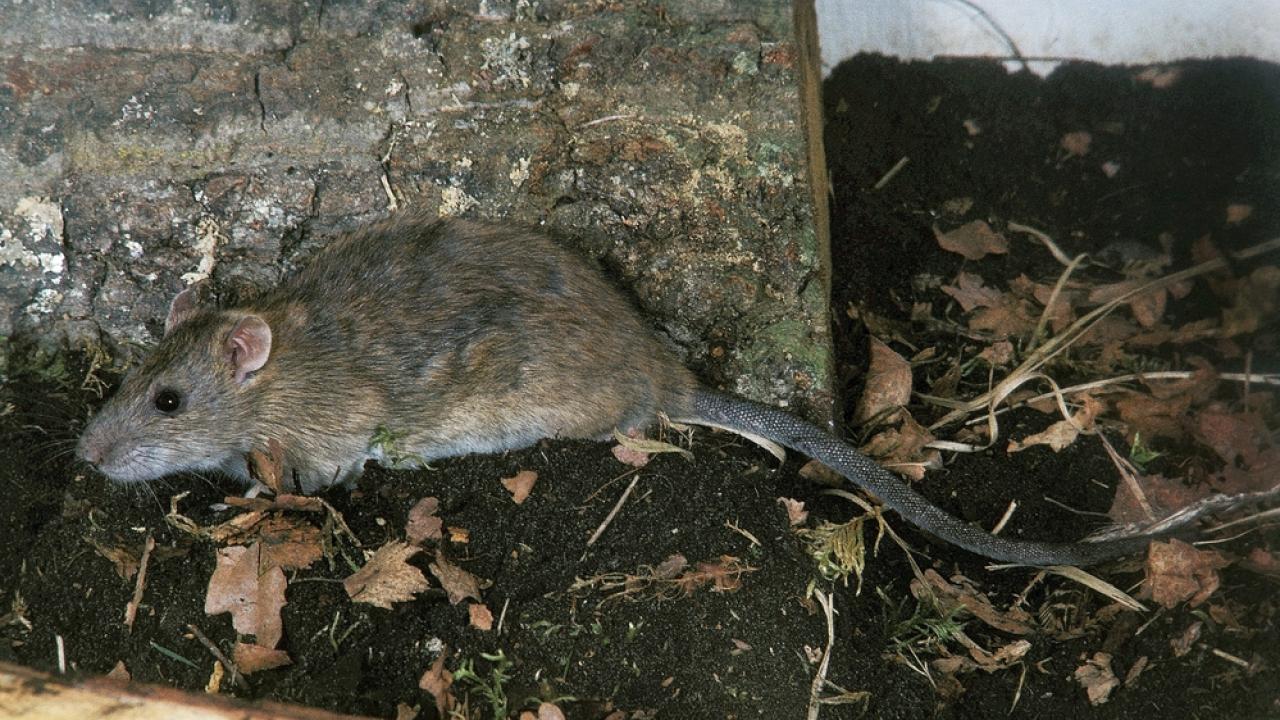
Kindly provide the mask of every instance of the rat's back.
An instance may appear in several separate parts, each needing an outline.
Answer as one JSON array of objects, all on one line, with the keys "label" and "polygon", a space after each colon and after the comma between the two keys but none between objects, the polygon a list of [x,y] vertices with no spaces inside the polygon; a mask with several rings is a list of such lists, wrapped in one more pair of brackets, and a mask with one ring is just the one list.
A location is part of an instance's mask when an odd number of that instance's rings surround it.
[{"label": "rat's back", "polygon": [[[658,411],[681,406],[696,384],[691,375],[661,343],[621,295],[582,259],[540,234],[455,220],[431,221],[410,213],[342,237],[320,253],[306,270],[253,306],[267,316],[280,316],[277,367],[289,367],[291,378],[277,378],[284,393],[314,400],[345,384],[322,423],[310,423],[312,433],[324,434],[320,425],[336,425],[335,436],[352,432],[367,445],[380,430],[397,439],[397,449],[426,459],[472,452],[491,452],[526,446],[543,437],[602,437],[614,430],[652,424]],[[295,387],[301,375],[307,387]]]}]

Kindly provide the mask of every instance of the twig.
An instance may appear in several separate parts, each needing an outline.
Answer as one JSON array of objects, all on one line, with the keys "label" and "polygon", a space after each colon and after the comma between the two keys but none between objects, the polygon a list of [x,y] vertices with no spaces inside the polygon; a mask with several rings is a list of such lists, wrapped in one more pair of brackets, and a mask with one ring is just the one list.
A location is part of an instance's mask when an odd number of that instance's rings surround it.
[{"label": "twig", "polygon": [[510,596],[504,600],[504,601],[497,625],[496,634],[501,635],[503,630],[505,619],[510,601]]},{"label": "twig", "polygon": [[902,156],[873,186],[873,190],[879,190],[886,186],[909,162],[909,156]]},{"label": "twig", "polygon": [[611,510],[586,543],[588,547],[593,545],[612,521],[630,495],[640,478],[640,474],[635,476]]},{"label": "twig", "polygon": [[727,520],[725,522],[726,527],[742,535],[752,544],[756,546],[761,546],[762,544],[753,534],[737,525],[731,521]]},{"label": "twig", "polygon": [[1243,659],[1216,648],[1211,648],[1210,652],[1214,655],[1222,659],[1237,665],[1246,669],[1251,669],[1251,664],[1247,661]]},{"label": "twig", "polygon": [[584,122],[577,127],[581,128],[590,127],[596,125],[617,120],[635,118],[635,114],[615,114]]},{"label": "twig", "polygon": [[1011,518],[1018,506],[1016,500],[1011,500],[1008,505],[1005,512],[989,533],[993,535],[998,535],[1003,529]]},{"label": "twig", "polygon": [[1014,222],[1009,222],[1007,225],[1008,229],[1015,232],[1021,232],[1032,235],[1044,245],[1059,263],[1070,268],[1076,262],[1086,256],[1079,256],[1074,260],[1068,257],[1064,251],[1044,232],[1029,226]]},{"label": "twig", "polygon": [[154,537],[148,532],[145,543],[137,574],[134,592],[132,598],[126,607],[124,621],[127,628],[131,632],[144,593],[150,557],[155,547]]},{"label": "twig", "polygon": [[810,698],[807,715],[807,720],[817,720],[822,705],[820,694],[826,682],[826,676],[835,640],[834,629],[834,614],[832,600],[820,589],[815,589],[814,592],[824,613],[827,629],[827,642],[820,662],[811,685]]},{"label": "twig", "polygon": [[234,685],[241,688],[247,688],[247,683],[244,678],[236,663],[225,655],[195,624],[188,624],[187,628],[200,643],[205,646],[214,657],[231,676],[231,680]]}]

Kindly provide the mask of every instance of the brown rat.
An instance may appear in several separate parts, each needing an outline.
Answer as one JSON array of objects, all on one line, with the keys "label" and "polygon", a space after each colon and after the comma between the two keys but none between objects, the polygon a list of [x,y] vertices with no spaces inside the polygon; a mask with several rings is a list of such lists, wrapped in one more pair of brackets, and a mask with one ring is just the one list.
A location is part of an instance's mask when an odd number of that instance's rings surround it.
[{"label": "brown rat", "polygon": [[386,460],[373,437],[389,430],[402,454],[424,460],[476,452],[496,452],[525,447],[544,437],[604,438],[617,429],[645,428],[663,412],[673,419],[731,429],[749,437],[763,437],[823,461],[918,526],[953,544],[995,559],[1038,565],[1092,563],[1140,548],[1148,537],[1057,545],[992,536],[945,513],[850,446],[813,425],[771,407],[705,389],[648,328],[623,296],[580,258],[541,235],[505,227],[403,214],[337,239],[294,279],[247,303],[227,309],[197,308],[190,289],[178,295],[171,306],[162,341],[90,422],[80,440],[77,454],[117,482],[140,482],[183,471],[214,470],[248,481],[245,453],[277,439],[285,450],[285,469],[306,493],[358,477],[366,460]]}]

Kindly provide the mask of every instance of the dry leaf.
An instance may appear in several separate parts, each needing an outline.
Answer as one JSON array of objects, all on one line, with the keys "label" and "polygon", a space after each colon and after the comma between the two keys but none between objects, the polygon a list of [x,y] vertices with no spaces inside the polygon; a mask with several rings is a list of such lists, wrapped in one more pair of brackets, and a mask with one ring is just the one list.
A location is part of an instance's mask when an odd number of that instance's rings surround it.
[{"label": "dry leaf", "polygon": [[408,541],[416,545],[421,545],[428,540],[440,540],[442,536],[443,522],[441,518],[437,516],[439,501],[434,497],[423,497],[409,511],[405,530]]},{"label": "dry leaf", "polygon": [[752,646],[748,643],[742,640],[734,638],[731,638],[731,643],[735,646],[729,653],[734,656],[740,655],[751,650]]},{"label": "dry leaf", "polygon": [[1225,222],[1229,225],[1233,225],[1241,223],[1252,215],[1253,209],[1253,205],[1238,203],[1231,203],[1226,208],[1226,215]]},{"label": "dry leaf", "polygon": [[435,700],[438,716],[442,718],[447,717],[456,704],[456,700],[450,688],[453,683],[453,674],[443,666],[449,651],[445,648],[419,680],[419,688],[431,694]]},{"label": "dry leaf", "polygon": [[1008,252],[1008,241],[1000,234],[996,232],[983,220],[976,220],[944,233],[935,226],[933,230],[940,248],[957,253],[969,260],[978,260],[989,254],[1003,254]]},{"label": "dry leaf", "polygon": [[843,487],[847,480],[839,473],[817,460],[810,460],[798,470],[798,475],[814,483],[834,487]]},{"label": "dry leaf", "polygon": [[942,204],[942,208],[945,213],[956,216],[964,216],[972,207],[974,202],[971,197],[958,197],[947,200]]},{"label": "dry leaf", "polygon": [[780,497],[776,500],[785,507],[787,513],[789,526],[794,527],[803,524],[810,513],[805,509],[803,501],[782,497]]},{"label": "dry leaf", "polygon": [[126,681],[126,682],[131,680],[131,675],[127,669],[123,661],[117,661],[116,665],[107,673],[106,677],[115,680]]},{"label": "dry leaf", "polygon": [[461,527],[448,526],[447,529],[449,536],[449,542],[459,544],[465,544],[469,543],[469,529]]},{"label": "dry leaf", "polygon": [[392,603],[411,601],[416,594],[424,591],[431,586],[420,570],[406,562],[421,549],[400,541],[390,541],[377,550],[361,569],[344,580],[344,587],[353,601],[365,603],[391,610]]},{"label": "dry leaf", "polygon": [[538,477],[537,472],[529,470],[522,470],[512,477],[502,479],[501,481],[504,487],[512,494],[512,498],[516,505],[521,505],[530,493]]},{"label": "dry leaf", "polygon": [[612,447],[611,452],[618,461],[631,466],[639,468],[646,466],[650,459],[650,454],[641,451],[629,448],[620,444]]},{"label": "dry leaf", "polygon": [[537,712],[536,720],[565,720],[565,715],[558,707],[551,703],[545,702],[540,702]]},{"label": "dry leaf", "polygon": [[1174,657],[1182,657],[1189,653],[1200,637],[1203,626],[1203,621],[1197,620],[1190,624],[1180,636],[1170,640],[1170,644]]},{"label": "dry leaf", "polygon": [[957,276],[956,286],[942,286],[942,291],[954,298],[964,312],[968,312],[981,307],[993,307],[1001,304],[1003,293],[993,288],[984,287],[984,282],[980,275],[961,271]]},{"label": "dry leaf", "polygon": [[420,714],[420,709],[416,706],[411,706],[403,702],[397,704],[395,720],[416,720]]},{"label": "dry leaf", "polygon": [[1201,550],[1177,539],[1172,539],[1167,542],[1152,542],[1148,552],[1144,585],[1144,594],[1165,607],[1172,608],[1184,601],[1194,608],[1204,602],[1220,585],[1219,569],[1230,563],[1217,551]]},{"label": "dry leaf", "polygon": [[875,458],[888,469],[904,477],[914,480],[923,479],[926,469],[941,467],[941,455],[939,451],[925,447],[936,439],[925,427],[916,422],[904,408],[893,418],[897,423],[897,427],[887,429],[874,436],[860,449],[865,454]]},{"label": "dry leaf", "polygon": [[282,570],[274,565],[263,570],[261,545],[256,543],[250,547],[236,546],[219,549],[217,553],[217,566],[209,582],[205,603],[205,614],[212,615],[228,612],[232,614],[233,626],[239,633],[254,635],[258,644],[274,649],[282,637],[281,610],[286,603],[285,594],[286,579]]},{"label": "dry leaf", "polygon": [[1139,82],[1148,84],[1157,89],[1165,89],[1170,87],[1178,81],[1182,73],[1181,68],[1149,67],[1134,75],[1134,79]]},{"label": "dry leaf", "polygon": [[273,438],[267,441],[267,450],[254,449],[250,450],[248,458],[251,477],[271,489],[275,493],[280,495],[283,491],[282,485],[284,452],[283,447],[279,441]]},{"label": "dry leaf", "polygon": [[474,603],[468,604],[469,622],[470,626],[483,631],[488,631],[492,629],[494,619],[491,611],[484,604]]},{"label": "dry leaf", "polygon": [[910,585],[912,595],[920,599],[931,592],[940,596],[952,604],[959,604],[977,619],[994,628],[1014,635],[1027,635],[1034,632],[1035,624],[1031,616],[1023,609],[1015,605],[1006,610],[1000,610],[993,605],[987,596],[976,589],[970,580],[962,576],[953,576],[954,583],[948,581],[933,569],[927,569],[924,574],[925,579],[930,583],[931,591],[923,588],[919,579],[913,580]]},{"label": "dry leaf", "polygon": [[1240,334],[1251,333],[1268,324],[1273,323],[1280,312],[1280,267],[1273,265],[1265,265],[1255,269],[1239,283],[1232,299],[1232,306],[1222,309],[1222,337],[1233,337]]},{"label": "dry leaf", "polygon": [[1128,482],[1119,483],[1108,516],[1117,524],[1144,523],[1156,518],[1167,516],[1200,500],[1212,492],[1211,487],[1191,487],[1179,478],[1167,478],[1161,475],[1137,475],[1133,477],[1147,505],[1151,508],[1153,517],[1148,517],[1140,500],[1134,494],[1133,490]]},{"label": "dry leaf", "polygon": [[664,561],[654,568],[653,576],[658,579],[672,579],[678,576],[684,571],[688,564],[687,559],[681,554],[673,554],[664,560]]},{"label": "dry leaf", "polygon": [[265,670],[269,670],[289,665],[293,662],[285,651],[247,643],[237,642],[233,648],[232,659],[242,674],[246,675]]},{"label": "dry leaf", "polygon": [[1002,366],[1011,363],[1014,358],[1014,348],[1012,343],[1007,340],[1001,340],[984,349],[977,357],[983,360],[989,365],[996,367]]},{"label": "dry leaf", "polygon": [[264,566],[277,565],[283,569],[303,569],[309,567],[322,557],[324,552],[324,540],[320,529],[298,517],[275,514],[265,519],[256,526],[256,534],[262,543],[263,561]]},{"label": "dry leaf", "polygon": [[1127,673],[1123,683],[1125,687],[1132,687],[1136,682],[1138,678],[1147,667],[1149,662],[1148,656],[1143,655],[1136,660]]},{"label": "dry leaf", "polygon": [[1092,135],[1086,131],[1077,131],[1066,133],[1060,140],[1060,146],[1068,155],[1076,157],[1082,157],[1088,154],[1092,140]]},{"label": "dry leaf", "polygon": [[1012,453],[1037,445],[1048,445],[1054,452],[1058,452],[1074,443],[1080,433],[1092,431],[1098,414],[1106,408],[1105,403],[1086,393],[1079,396],[1083,406],[1072,417],[1072,421],[1061,420],[1054,423],[1044,431],[1033,434],[1021,441],[1011,441],[1006,451]]},{"label": "dry leaf", "polygon": [[912,374],[910,364],[886,344],[873,337],[870,342],[870,360],[865,388],[857,403],[855,411],[855,423],[864,424],[881,417],[888,412],[904,406],[911,400]]},{"label": "dry leaf", "polygon": [[120,546],[108,547],[86,537],[85,541],[90,543],[98,554],[112,563],[118,576],[125,581],[131,580],[137,572],[140,558],[140,548],[136,552],[132,549]]},{"label": "dry leaf", "polygon": [[1086,689],[1087,695],[1091,705],[1100,705],[1107,702],[1112,691],[1119,685],[1119,681],[1114,674],[1111,664],[1111,654],[1098,652],[1085,664],[1075,670],[1074,677],[1079,684]]},{"label": "dry leaf", "polygon": [[672,444],[660,441],[643,438],[632,437],[622,434],[616,428],[613,432],[613,437],[619,444],[627,449],[647,454],[654,454],[674,452],[683,456],[687,459],[693,459],[693,454],[689,451]]},{"label": "dry leaf", "polygon": [[455,605],[468,597],[478,602],[482,601],[479,584],[475,576],[450,562],[442,555],[437,554],[435,561],[428,565],[431,571],[437,578],[446,592],[450,603]]}]

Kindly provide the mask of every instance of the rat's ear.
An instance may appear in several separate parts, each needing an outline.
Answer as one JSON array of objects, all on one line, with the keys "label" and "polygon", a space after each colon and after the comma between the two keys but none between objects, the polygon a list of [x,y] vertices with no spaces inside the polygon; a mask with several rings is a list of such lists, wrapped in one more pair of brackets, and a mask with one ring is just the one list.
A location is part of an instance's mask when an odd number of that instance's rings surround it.
[{"label": "rat's ear", "polygon": [[264,366],[270,354],[272,335],[269,325],[261,318],[255,315],[250,315],[240,319],[228,335],[225,344],[226,356],[233,369],[235,379],[237,383],[244,383],[249,375]]},{"label": "rat's ear", "polygon": [[171,302],[165,324],[163,335],[167,336],[180,324],[193,315],[199,310],[195,288],[189,287],[178,293]]}]

